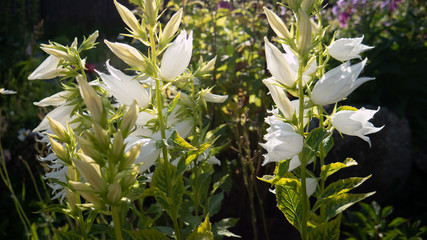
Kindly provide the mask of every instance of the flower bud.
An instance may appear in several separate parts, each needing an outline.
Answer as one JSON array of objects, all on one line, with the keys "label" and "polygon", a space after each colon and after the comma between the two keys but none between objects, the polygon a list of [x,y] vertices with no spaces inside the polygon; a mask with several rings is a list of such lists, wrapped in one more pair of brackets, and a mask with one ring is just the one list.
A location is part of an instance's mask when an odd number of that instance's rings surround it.
[{"label": "flower bud", "polygon": [[68,181],[68,184],[75,190],[81,192],[79,191],[88,192],[93,192],[93,189],[90,184],[81,182],[73,181]]},{"label": "flower bud", "polygon": [[124,150],[124,140],[122,134],[120,130],[118,130],[118,131],[115,135],[115,137],[113,141],[112,150],[112,151],[114,155],[115,159],[119,159],[122,155]]},{"label": "flower bud", "polygon": [[286,0],[287,3],[290,9],[291,9],[295,12],[297,12],[301,7],[302,0]]},{"label": "flower bud", "polygon": [[78,154],[82,160],[77,159],[75,158],[71,158],[72,161],[75,165],[79,172],[88,183],[93,187],[95,191],[100,192],[104,192],[106,189],[106,184],[103,178],[102,177],[99,165],[91,158],[81,153]]},{"label": "flower bud", "polygon": [[133,33],[138,33],[138,30],[140,26],[138,21],[133,13],[127,8],[119,3],[115,0],[114,1],[114,3],[120,16],[126,25],[130,28]]},{"label": "flower bud", "polygon": [[42,43],[40,48],[47,53],[56,57],[60,59],[65,60],[71,63],[75,62],[74,61],[74,57],[70,55],[65,51],[57,49],[56,47],[52,45],[43,44]]},{"label": "flower bud", "polygon": [[207,102],[218,103],[222,103],[227,100],[228,96],[229,95],[221,95],[213,94],[209,91],[212,89],[207,89],[209,90],[202,90],[201,95],[202,98]]},{"label": "flower bud", "polygon": [[125,153],[125,158],[121,165],[121,167],[122,169],[127,168],[137,159],[140,153],[143,142],[136,144],[130,149]]},{"label": "flower bud", "polygon": [[311,47],[312,35],[312,28],[310,20],[308,16],[303,10],[299,9],[298,12],[299,17],[298,20],[298,28],[299,32],[298,39],[298,50],[300,53],[304,53]]},{"label": "flower bud", "polygon": [[95,209],[100,209],[104,208],[101,206],[103,206],[100,199],[99,198],[96,194],[87,192],[78,192],[83,198],[93,204]]},{"label": "flower bud", "polygon": [[101,155],[100,154],[95,148],[94,144],[90,141],[80,136],[75,136],[76,139],[79,146],[84,153],[84,154],[93,158],[94,158]]},{"label": "flower bud", "polygon": [[132,105],[130,106],[128,111],[125,114],[122,120],[121,124],[120,129],[126,138],[129,133],[129,132],[135,125],[136,121],[138,117],[138,107],[136,101],[133,101]]},{"label": "flower bud", "polygon": [[105,43],[115,55],[132,67],[135,67],[142,71],[146,69],[145,61],[143,55],[135,48],[129,45],[115,42],[115,43],[104,40]]},{"label": "flower bud", "polygon": [[158,12],[156,0],[144,0],[144,2],[145,12],[148,18],[149,23],[152,25],[154,25],[155,21],[156,21]]},{"label": "flower bud", "polygon": [[121,199],[121,193],[122,193],[120,184],[117,182],[112,183],[114,184],[110,184],[108,188],[107,199],[112,205],[119,203]]},{"label": "flower bud", "polygon": [[203,67],[199,70],[203,73],[209,72],[213,70],[216,62],[217,56],[215,56],[215,57],[203,66]]},{"label": "flower bud", "polygon": [[76,194],[68,188],[65,188],[65,193],[67,200],[68,203],[72,211],[76,210],[76,204],[78,203]]},{"label": "flower bud", "polygon": [[279,16],[278,16],[272,11],[264,7],[264,11],[267,17],[269,24],[278,37],[282,39],[291,39],[292,37],[283,21],[281,20]]},{"label": "flower bud", "polygon": [[54,140],[50,137],[49,138],[51,146],[52,149],[56,156],[63,161],[67,163],[68,161],[69,163],[69,156],[66,149],[59,143]]},{"label": "flower bud", "polygon": [[302,0],[301,7],[301,9],[307,13],[308,14],[310,14],[313,7],[314,1],[315,0]]},{"label": "flower bud", "polygon": [[59,122],[53,119],[48,116],[45,117],[48,119],[50,127],[58,139],[59,140],[63,142],[68,142],[68,135],[66,130],[63,125]]},{"label": "flower bud", "polygon": [[108,135],[107,131],[100,126],[99,124],[95,123],[93,123],[93,128],[96,140],[95,140],[96,142],[94,143],[99,143],[97,144],[103,147],[108,147],[108,146],[110,142],[110,138]]},{"label": "flower bud", "polygon": [[77,80],[79,85],[80,93],[85,103],[89,110],[89,111],[96,122],[100,122],[103,112],[103,106],[101,100],[95,91],[80,74],[77,78]]},{"label": "flower bud", "polygon": [[160,35],[159,40],[159,44],[161,45],[165,45],[174,35],[177,31],[180,25],[182,16],[183,9],[181,7],[171,18],[169,21],[166,25],[163,31]]}]

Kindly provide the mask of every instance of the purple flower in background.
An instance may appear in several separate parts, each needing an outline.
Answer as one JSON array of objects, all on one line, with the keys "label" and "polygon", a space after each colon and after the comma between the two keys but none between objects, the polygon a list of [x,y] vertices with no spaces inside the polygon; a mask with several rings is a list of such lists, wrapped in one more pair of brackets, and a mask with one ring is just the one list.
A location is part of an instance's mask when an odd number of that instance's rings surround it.
[{"label": "purple flower in background", "polygon": [[397,7],[397,5],[402,1],[400,0],[391,0],[390,7],[389,5],[389,9],[392,13]]},{"label": "purple flower in background", "polygon": [[231,7],[229,3],[225,1],[222,1],[218,3],[217,8],[219,9],[224,8],[231,9]]},{"label": "purple flower in background", "polygon": [[350,18],[350,14],[344,11],[345,12],[341,12],[341,14],[339,16],[340,27],[344,27],[347,26],[347,22]]}]

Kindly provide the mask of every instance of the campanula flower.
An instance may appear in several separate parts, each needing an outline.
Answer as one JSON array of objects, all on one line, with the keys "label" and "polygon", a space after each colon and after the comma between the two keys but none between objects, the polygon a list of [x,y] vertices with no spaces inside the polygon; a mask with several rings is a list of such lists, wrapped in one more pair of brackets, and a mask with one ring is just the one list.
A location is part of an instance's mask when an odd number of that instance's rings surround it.
[{"label": "campanula flower", "polygon": [[333,42],[328,48],[328,51],[329,55],[338,60],[342,61],[346,61],[348,60],[357,58],[361,59],[360,53],[373,48],[373,47],[365,45],[360,42],[362,42],[364,37],[363,36],[359,38],[342,38],[338,40]]},{"label": "campanula flower", "polygon": [[167,81],[171,81],[183,73],[187,67],[190,62],[192,54],[192,46],[193,38],[191,30],[187,37],[187,32],[183,29],[177,37],[165,51],[161,61],[160,73],[162,78]]},{"label": "campanula flower", "polygon": [[354,65],[350,65],[348,61],[333,69],[325,73],[319,80],[315,85],[313,89],[311,94],[311,98],[312,102],[319,105],[323,105],[332,104],[340,101],[345,98],[351,93],[358,87],[362,84],[370,80],[372,80],[375,78],[365,77],[357,78],[366,64],[367,60],[366,58],[365,60],[359,63]]},{"label": "campanula flower", "polygon": [[371,110],[363,108],[356,111],[346,110],[339,111],[331,117],[331,121],[334,127],[340,132],[347,135],[360,137],[364,140],[369,143],[369,146],[371,146],[370,138],[365,135],[375,133],[381,130],[384,126],[378,128],[368,121],[370,119],[378,112],[380,108],[376,110]]}]

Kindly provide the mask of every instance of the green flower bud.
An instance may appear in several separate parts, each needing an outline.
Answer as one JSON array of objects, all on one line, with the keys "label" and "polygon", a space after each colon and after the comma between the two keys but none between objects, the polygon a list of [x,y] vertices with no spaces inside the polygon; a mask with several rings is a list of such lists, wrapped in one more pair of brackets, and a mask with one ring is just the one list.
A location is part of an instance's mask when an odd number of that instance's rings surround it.
[{"label": "green flower bud", "polygon": [[278,37],[282,39],[292,39],[292,37],[286,26],[279,16],[278,16],[272,11],[264,7],[264,11],[267,17],[269,24]]},{"label": "green flower bud", "polygon": [[107,199],[112,205],[119,203],[121,199],[121,196],[122,192],[120,184],[117,182],[112,183],[114,184],[110,184],[108,188]]},{"label": "green flower bud", "polygon": [[170,39],[174,36],[178,29],[180,25],[182,16],[182,13],[183,11],[181,7],[171,18],[169,21],[166,25],[163,31],[160,35],[159,40],[159,44],[162,46],[166,45]]},{"label": "green flower bud", "polygon": [[132,104],[127,111],[124,116],[121,123],[120,129],[122,132],[124,137],[127,137],[130,131],[135,125],[136,121],[138,117],[138,109],[137,102],[134,100]]},{"label": "green flower bud", "polygon": [[299,32],[298,39],[298,50],[300,53],[304,53],[311,47],[312,35],[312,28],[310,20],[307,14],[303,10],[299,9],[298,12],[298,17],[299,15],[298,22],[298,28]]},{"label": "green flower bud", "polygon": [[47,118],[49,122],[50,127],[55,135],[56,135],[57,139],[63,142],[69,143],[69,138],[66,130],[64,126],[59,122],[47,116]]},{"label": "green flower bud", "polygon": [[116,7],[119,14],[126,25],[130,28],[133,33],[138,33],[138,30],[140,27],[139,23],[134,14],[127,8],[119,3],[115,0],[114,1],[114,3]]},{"label": "green flower bud", "polygon": [[101,120],[103,113],[103,106],[101,100],[95,91],[80,74],[76,79],[77,79],[79,86],[80,93],[94,120],[99,123]]},{"label": "green flower bud", "polygon": [[99,165],[91,158],[81,153],[78,154],[81,159],[81,160],[75,158],[71,158],[72,161],[79,172],[88,183],[93,187],[96,192],[103,192],[105,191],[107,187],[106,183],[102,177]]},{"label": "green flower bud", "polygon": [[68,153],[66,149],[59,143],[54,140],[50,137],[49,138],[51,145],[51,147],[56,156],[63,161],[67,163],[71,162],[70,161]]}]

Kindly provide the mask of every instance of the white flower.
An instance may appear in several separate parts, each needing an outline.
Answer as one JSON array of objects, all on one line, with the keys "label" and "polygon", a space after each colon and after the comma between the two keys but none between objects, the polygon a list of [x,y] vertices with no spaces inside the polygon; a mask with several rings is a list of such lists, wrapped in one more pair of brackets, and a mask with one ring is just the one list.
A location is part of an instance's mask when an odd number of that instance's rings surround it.
[{"label": "white flower", "polygon": [[369,147],[371,145],[370,137],[364,136],[370,134],[375,133],[381,130],[384,126],[378,128],[368,121],[370,119],[378,112],[380,108],[376,110],[370,110],[363,108],[356,111],[346,110],[340,111],[336,113],[331,117],[331,121],[334,127],[340,132],[347,135],[360,137],[364,140],[369,143]]},{"label": "white flower", "polygon": [[270,78],[266,79],[264,79],[263,82],[267,87],[272,97],[274,102],[280,110],[285,118],[285,119],[290,120],[292,120],[295,113],[295,109],[288,98],[286,93],[282,87],[278,86],[278,83]]},{"label": "white flower", "polygon": [[222,103],[227,100],[228,96],[229,95],[221,95],[213,94],[209,92],[205,91],[202,91],[201,96],[206,102],[218,103]]},{"label": "white flower", "polygon": [[144,87],[136,80],[132,76],[128,76],[122,72],[110,66],[109,61],[107,61],[106,64],[108,70],[111,75],[104,74],[97,71],[98,74],[105,83],[107,87],[107,91],[115,97],[119,103],[129,106],[136,100],[140,108],[144,108],[148,106],[150,99],[149,95]]},{"label": "white flower", "polygon": [[3,88],[0,88],[0,94],[8,95],[9,94],[15,94],[18,92],[11,90],[7,90]]},{"label": "white flower", "polygon": [[[52,170],[44,175],[44,179],[52,179],[63,183],[67,183],[67,179],[66,177],[68,170],[67,166],[64,165],[62,161],[58,159],[56,155],[54,153],[50,153],[50,154],[43,158],[41,157],[40,156],[39,161],[48,162],[52,163],[47,165],[47,166]],[[52,189],[52,193],[53,197],[51,198],[52,200],[57,199],[59,199],[61,203],[65,196],[65,191],[64,186],[56,182],[52,181],[51,183],[47,183],[48,186]]]},{"label": "white flower", "polygon": [[342,38],[338,40],[333,42],[328,48],[328,51],[329,55],[338,60],[342,61],[346,61],[352,59],[357,58],[361,59],[360,53],[373,48],[372,46],[368,46],[361,43],[364,37],[363,36],[359,38]]},{"label": "white flower", "polygon": [[368,59],[365,60],[357,64],[350,66],[350,62],[346,62],[335,68],[325,73],[319,80],[314,87],[311,94],[311,98],[312,102],[319,105],[323,105],[332,104],[337,102],[347,97],[351,93],[358,87],[362,84],[370,80],[373,80],[374,78],[367,77],[357,78],[364,67]]},{"label": "white flower", "polygon": [[287,60],[280,50],[268,41],[268,40],[265,36],[265,52],[266,56],[267,68],[273,76],[274,79],[287,87],[292,88],[296,82],[296,78],[295,73]]},{"label": "white flower", "polygon": [[56,108],[47,114],[47,115],[38,126],[34,129],[33,128],[33,132],[38,132],[50,129],[49,122],[47,118],[47,116],[59,122],[64,126],[66,126],[66,122],[70,119],[70,116],[75,106],[71,105],[61,105]]},{"label": "white flower", "polygon": [[167,81],[171,81],[178,76],[184,72],[190,62],[192,54],[192,41],[193,43],[192,31],[190,31],[187,38],[187,32],[183,29],[177,37],[166,50],[161,61],[160,73],[162,78]]},{"label": "white flower", "polygon": [[38,102],[34,102],[33,104],[40,107],[53,106],[57,106],[65,104],[67,100],[67,98],[71,96],[72,94],[72,92],[68,91],[62,91],[50,96],[45,98]]},{"label": "white flower", "polygon": [[263,136],[267,142],[260,145],[267,150],[267,154],[264,155],[265,159],[262,165],[264,165],[270,162],[278,162],[286,159],[290,159],[302,151],[303,145],[303,137],[296,132],[293,126],[280,120],[274,116],[270,116],[266,118],[266,122],[271,125],[267,130],[267,134]]},{"label": "white flower", "polygon": [[51,55],[45,59],[38,68],[34,70],[35,71],[31,73],[28,78],[29,80],[42,79],[51,79],[59,76],[63,76],[64,75],[60,72],[65,69],[61,67],[58,67],[60,60],[58,57]]},{"label": "white flower", "polygon": [[[291,171],[295,169],[301,165],[301,163],[299,159],[298,155],[296,155],[290,160],[289,165],[288,171]],[[312,158],[307,164],[307,165],[313,162],[314,160],[314,158]]]},{"label": "white flower", "polygon": [[[267,38],[264,38],[265,42],[265,51],[267,64],[267,68],[270,72],[275,80],[279,82],[287,87],[292,88],[295,86],[297,79],[297,75],[299,64],[298,59],[295,55],[290,49],[287,45],[283,44],[282,45],[286,53],[282,53],[279,49],[269,42]],[[305,84],[312,79],[308,76],[317,70],[317,65],[316,61],[313,61],[303,74],[302,80],[304,85]]]}]

